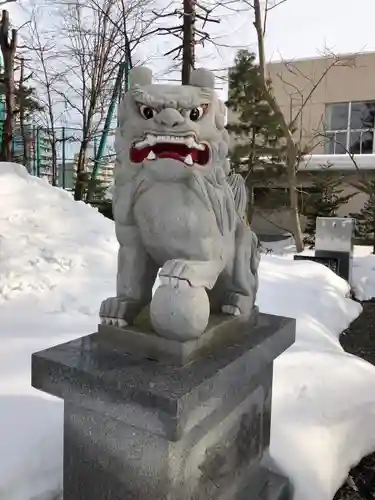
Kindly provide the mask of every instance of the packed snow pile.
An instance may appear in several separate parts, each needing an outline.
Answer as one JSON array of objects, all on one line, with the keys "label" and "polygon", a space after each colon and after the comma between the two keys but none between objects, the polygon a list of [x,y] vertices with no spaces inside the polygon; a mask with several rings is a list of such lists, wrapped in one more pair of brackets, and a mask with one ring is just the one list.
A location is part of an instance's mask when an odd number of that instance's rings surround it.
[{"label": "packed snow pile", "polygon": [[[61,488],[62,458],[62,402],[30,387],[31,353],[96,330],[99,302],[114,292],[117,244],[115,239],[113,223],[85,204],[74,202],[70,195],[28,175],[22,167],[0,163],[0,497],[9,500],[48,500]],[[305,261],[293,262],[289,255],[267,255],[262,257],[258,303],[262,312],[297,317],[297,342],[275,362],[271,453],[274,464],[291,478],[295,488],[295,500],[330,500],[345,478],[350,467],[375,448],[373,425],[375,414],[375,367],[344,352],[338,341],[339,335],[361,311],[361,306],[348,298],[348,284],[323,266]]]},{"label": "packed snow pile", "polygon": [[[4,164],[0,164],[0,303],[9,305],[15,300],[21,300],[26,296],[31,298],[43,306],[43,310],[51,314],[64,312],[90,314],[96,314],[103,295],[103,287],[113,286],[113,279],[116,263],[112,256],[117,246],[112,222],[83,202],[73,202],[71,194],[61,189],[51,187],[46,181],[28,175],[24,167],[9,163],[5,169]],[[90,290],[90,299],[86,296]]]},{"label": "packed snow pile", "polygon": [[354,285],[353,285],[356,297],[359,300],[368,300],[375,297],[375,255],[372,254],[373,248],[371,247],[355,247],[355,251],[354,253],[355,257],[353,265],[353,275]]},{"label": "packed snow pile", "polygon": [[[352,286],[356,299],[362,301],[369,300],[375,297],[375,255],[372,253],[374,248],[367,246],[356,246],[354,249],[354,255],[352,275]],[[292,238],[287,238],[282,240],[271,242],[264,242],[262,245],[263,249],[266,254],[278,255],[287,258],[292,259],[296,251]],[[303,255],[314,255],[314,250],[304,249]]]}]

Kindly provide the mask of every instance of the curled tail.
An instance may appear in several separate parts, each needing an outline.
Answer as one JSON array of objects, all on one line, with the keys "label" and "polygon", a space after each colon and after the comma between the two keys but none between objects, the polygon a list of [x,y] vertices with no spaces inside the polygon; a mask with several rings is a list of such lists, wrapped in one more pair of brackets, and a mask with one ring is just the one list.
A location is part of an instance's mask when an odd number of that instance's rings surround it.
[{"label": "curled tail", "polygon": [[259,280],[258,275],[258,271],[261,257],[259,249],[259,243],[256,235],[249,226],[247,219],[247,212],[248,194],[244,179],[239,173],[232,173],[227,179],[233,193],[236,210],[242,222],[240,225],[245,224],[248,226],[246,230],[240,228],[236,235],[243,234],[243,238],[240,237],[237,241],[238,246],[245,245],[246,249],[246,259],[247,263],[245,265],[250,271],[249,282],[251,290],[255,296],[258,289]]},{"label": "curled tail", "polygon": [[232,173],[227,179],[229,185],[233,193],[235,203],[235,207],[238,214],[242,220],[246,221],[247,217],[247,211],[248,197],[247,190],[244,179],[240,174],[236,173]]}]

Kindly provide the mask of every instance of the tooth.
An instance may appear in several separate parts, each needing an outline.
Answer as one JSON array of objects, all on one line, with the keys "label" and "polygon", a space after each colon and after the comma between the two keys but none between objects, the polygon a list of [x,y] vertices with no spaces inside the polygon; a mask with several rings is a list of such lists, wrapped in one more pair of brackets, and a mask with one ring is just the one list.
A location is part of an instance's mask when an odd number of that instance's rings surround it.
[{"label": "tooth", "polygon": [[155,145],[156,141],[156,137],[152,135],[149,135],[148,133],[147,137],[147,141],[150,146],[151,146]]},{"label": "tooth", "polygon": [[196,141],[192,138],[194,137],[190,137],[186,138],[184,142],[185,142],[186,145],[190,148],[192,148],[194,146],[195,142]]},{"label": "tooth", "polygon": [[205,148],[206,147],[202,144],[195,143],[194,146],[195,149],[203,151]]},{"label": "tooth", "polygon": [[185,157],[184,162],[184,163],[190,166],[193,165],[193,160],[191,154],[189,154]]},{"label": "tooth", "polygon": [[156,159],[156,155],[155,154],[151,149],[147,157],[148,160],[154,160]]},{"label": "tooth", "polygon": [[148,141],[146,140],[142,140],[144,141],[141,141],[135,144],[135,146],[137,149],[141,149],[147,145],[148,145]]}]

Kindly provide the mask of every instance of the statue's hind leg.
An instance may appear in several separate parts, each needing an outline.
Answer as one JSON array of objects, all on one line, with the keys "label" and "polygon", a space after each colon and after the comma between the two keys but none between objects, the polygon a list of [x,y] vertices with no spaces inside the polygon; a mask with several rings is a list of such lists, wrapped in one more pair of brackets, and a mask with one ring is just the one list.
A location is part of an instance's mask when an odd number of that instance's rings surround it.
[{"label": "statue's hind leg", "polygon": [[260,259],[258,247],[257,237],[242,220],[238,220],[235,236],[235,247],[233,257],[227,264],[220,277],[210,297],[213,310],[220,308],[222,312],[233,315],[250,314],[254,306],[258,285],[258,270]]}]

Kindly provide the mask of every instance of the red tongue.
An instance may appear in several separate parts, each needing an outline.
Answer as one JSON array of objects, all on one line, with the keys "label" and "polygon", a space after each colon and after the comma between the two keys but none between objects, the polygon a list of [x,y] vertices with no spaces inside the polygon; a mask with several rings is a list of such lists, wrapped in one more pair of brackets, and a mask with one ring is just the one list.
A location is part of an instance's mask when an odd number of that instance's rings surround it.
[{"label": "red tongue", "polygon": [[182,157],[179,153],[171,151],[166,151],[157,155],[158,158],[169,158],[179,160],[183,159],[182,158]]},{"label": "red tongue", "polygon": [[203,159],[200,156],[203,153],[195,149],[190,149],[185,145],[156,144],[153,147],[149,146],[139,149],[132,147],[130,151],[130,155],[131,161],[136,163],[140,163],[145,160],[152,149],[157,158],[168,158],[184,162],[186,157],[189,153],[194,163],[200,163],[205,164],[208,160],[204,155],[203,162],[199,161]]},{"label": "red tongue", "polygon": [[[157,156],[159,158],[169,158],[177,160],[184,161],[184,160],[187,155],[187,154],[182,155],[182,154],[172,151],[166,151],[164,152],[158,153]],[[196,150],[191,150],[189,154],[192,158],[193,162],[197,162],[198,158],[198,151]]]}]

